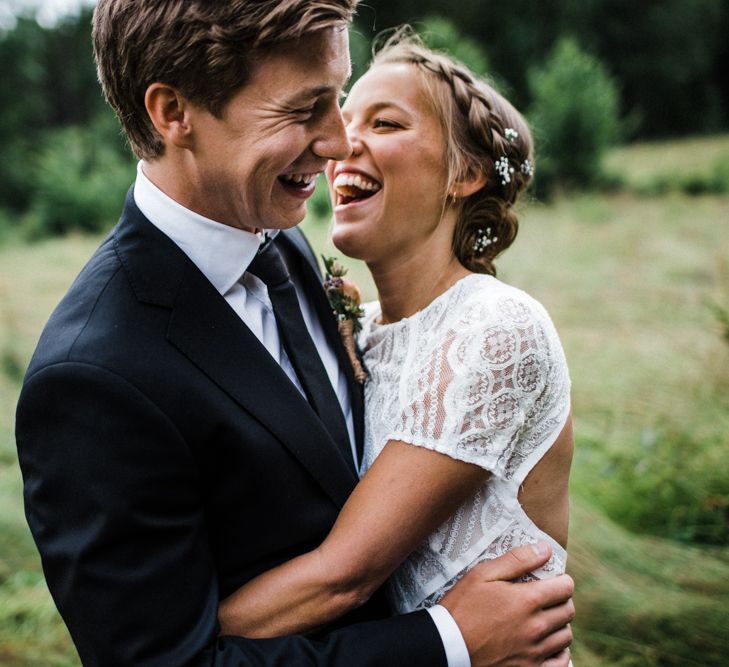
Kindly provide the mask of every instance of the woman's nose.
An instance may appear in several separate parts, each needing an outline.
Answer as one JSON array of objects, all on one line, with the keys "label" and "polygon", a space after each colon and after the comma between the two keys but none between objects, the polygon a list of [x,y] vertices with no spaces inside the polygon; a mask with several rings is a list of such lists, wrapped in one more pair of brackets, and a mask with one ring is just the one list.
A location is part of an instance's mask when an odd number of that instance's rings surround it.
[{"label": "woman's nose", "polygon": [[360,135],[356,128],[352,123],[346,126],[347,137],[352,150],[351,151],[353,155],[361,154],[363,147]]}]

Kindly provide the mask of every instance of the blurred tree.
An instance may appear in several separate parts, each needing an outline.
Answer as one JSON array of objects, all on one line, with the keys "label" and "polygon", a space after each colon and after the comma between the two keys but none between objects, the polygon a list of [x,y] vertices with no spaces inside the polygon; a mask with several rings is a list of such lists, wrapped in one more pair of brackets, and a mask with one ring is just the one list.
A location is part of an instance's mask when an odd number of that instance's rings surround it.
[{"label": "blurred tree", "polygon": [[108,112],[96,74],[91,37],[91,9],[85,9],[76,16],[65,17],[56,27],[45,31],[43,47],[41,55],[44,73],[43,86],[45,96],[48,102],[47,124],[53,127],[84,124],[100,113]]},{"label": "blurred tree", "polygon": [[33,171],[33,203],[27,221],[27,231],[32,238],[63,234],[70,231],[99,232],[117,219],[124,196],[135,176],[134,164],[129,155],[120,151],[121,137],[111,140],[117,127],[115,118],[108,114],[99,114],[93,122],[83,127],[69,126],[49,132]]},{"label": "blurred tree", "polygon": [[44,36],[43,31],[34,20],[20,17],[13,30],[0,37],[0,70],[3,74],[0,78],[0,148],[2,155],[0,162],[0,206],[16,212],[26,208],[30,198],[27,162],[31,160],[37,145],[38,137],[46,123],[48,112],[48,100],[43,94],[44,69],[40,54],[43,48]]},{"label": "blurred tree", "polygon": [[80,229],[97,229],[113,215],[108,204],[112,196],[116,198],[116,209],[124,191],[133,177],[131,155],[121,136],[118,124],[103,99],[96,75],[92,51],[90,29],[91,9],[87,8],[76,15],[68,16],[52,27],[42,27],[31,17],[19,16],[14,29],[0,35],[0,69],[5,75],[0,79],[0,140],[3,156],[0,166],[0,209],[5,209],[4,219],[18,225],[30,225],[33,235],[64,232],[60,219],[67,214],[67,224]]},{"label": "blurred tree", "polygon": [[584,187],[594,185],[601,177],[601,160],[606,149],[617,139],[619,132],[619,101],[617,88],[603,66],[596,58],[581,50],[574,40],[566,38],[559,42],[543,66],[530,70],[529,81],[534,102],[529,114],[537,144],[537,188],[543,195],[559,184],[568,187]]},{"label": "blurred tree", "polygon": [[728,13],[726,0],[670,0],[636,3],[631,0],[570,0],[564,3],[561,30],[577,36],[581,45],[600,57],[620,81],[626,111],[636,117],[640,135],[645,136],[664,136],[683,133],[699,133],[718,130],[727,121],[722,110],[721,84],[715,77],[714,69],[721,47],[726,48],[726,33],[720,30],[720,19]]},{"label": "blurred tree", "polygon": [[[726,0],[666,0],[637,3],[632,0],[463,0],[448,7],[447,16],[462,32],[481,44],[493,69],[490,75],[509,84],[511,100],[520,108],[531,102],[527,71],[543,60],[562,36],[571,35],[582,49],[597,56],[621,85],[624,113],[635,116],[635,131],[640,136],[664,136],[726,129],[729,123],[729,80],[725,65],[728,56],[729,4]],[[417,22],[423,15],[443,13],[443,2],[435,0],[368,0],[359,10],[359,25],[366,36],[404,22]]]},{"label": "blurred tree", "polygon": [[489,73],[489,62],[486,53],[478,42],[464,35],[458,27],[450,20],[437,15],[431,15],[415,25],[418,31],[429,46],[434,49],[447,52],[466,65],[474,72],[480,75],[485,75]]}]

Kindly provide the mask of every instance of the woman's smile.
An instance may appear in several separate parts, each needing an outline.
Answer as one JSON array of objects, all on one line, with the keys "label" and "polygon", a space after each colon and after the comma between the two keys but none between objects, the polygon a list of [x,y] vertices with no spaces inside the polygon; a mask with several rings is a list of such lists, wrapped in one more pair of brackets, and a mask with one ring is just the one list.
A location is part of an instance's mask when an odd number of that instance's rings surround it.
[{"label": "woman's smile", "polygon": [[378,195],[382,192],[382,183],[362,170],[339,167],[334,172],[332,185],[335,199],[335,211],[347,206],[359,204]]}]

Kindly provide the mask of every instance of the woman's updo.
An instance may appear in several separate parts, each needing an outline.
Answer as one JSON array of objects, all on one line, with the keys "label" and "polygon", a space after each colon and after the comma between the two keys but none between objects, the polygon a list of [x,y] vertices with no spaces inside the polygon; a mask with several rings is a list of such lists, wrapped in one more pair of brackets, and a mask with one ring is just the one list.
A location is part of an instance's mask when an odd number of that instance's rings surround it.
[{"label": "woman's updo", "polygon": [[[468,68],[446,55],[429,49],[408,28],[399,30],[378,49],[371,66],[392,63],[412,64],[420,72],[428,102],[442,126],[446,143],[447,191],[443,193],[448,205],[457,207],[458,218],[453,240],[453,248],[456,258],[470,271],[495,275],[494,259],[514,242],[518,229],[518,220],[513,208],[520,194],[525,190],[532,178],[534,165],[532,137],[526,121],[513,105],[488,84],[474,75]],[[472,195],[457,200],[451,196],[454,184],[467,177],[480,174],[486,177],[486,184]]]}]

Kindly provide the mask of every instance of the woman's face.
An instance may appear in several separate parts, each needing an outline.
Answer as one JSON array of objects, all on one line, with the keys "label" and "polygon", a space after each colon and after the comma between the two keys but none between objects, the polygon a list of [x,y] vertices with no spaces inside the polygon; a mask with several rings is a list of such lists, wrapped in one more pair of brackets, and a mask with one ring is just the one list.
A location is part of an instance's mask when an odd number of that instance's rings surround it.
[{"label": "woman's face", "polygon": [[429,242],[443,242],[441,237],[452,238],[452,229],[444,235],[442,225],[447,181],[443,132],[425,97],[419,73],[413,65],[394,63],[373,66],[353,87],[342,109],[348,136],[353,148],[351,156],[344,161],[330,162],[327,171],[334,208],[333,242],[344,254],[376,264],[381,258],[405,257],[425,253]]}]

